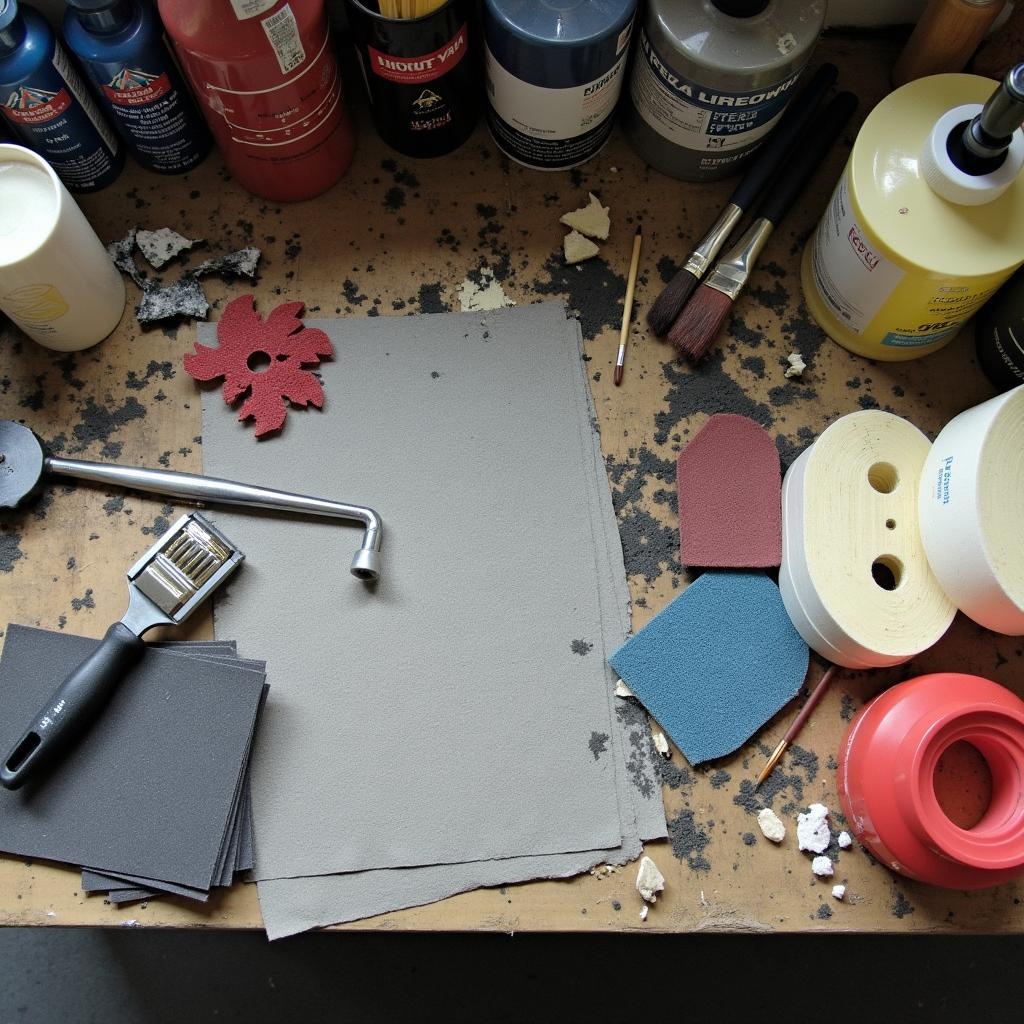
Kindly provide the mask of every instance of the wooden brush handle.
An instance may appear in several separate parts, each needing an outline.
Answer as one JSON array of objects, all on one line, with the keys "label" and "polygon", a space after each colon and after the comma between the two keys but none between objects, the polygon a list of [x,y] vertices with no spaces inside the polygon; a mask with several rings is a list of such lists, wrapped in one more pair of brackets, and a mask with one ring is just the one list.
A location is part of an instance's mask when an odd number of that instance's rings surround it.
[{"label": "wooden brush handle", "polygon": [[974,4],[966,0],[930,0],[893,69],[891,82],[897,87],[913,80],[934,74],[962,71],[1004,5],[1004,0],[989,0]]}]

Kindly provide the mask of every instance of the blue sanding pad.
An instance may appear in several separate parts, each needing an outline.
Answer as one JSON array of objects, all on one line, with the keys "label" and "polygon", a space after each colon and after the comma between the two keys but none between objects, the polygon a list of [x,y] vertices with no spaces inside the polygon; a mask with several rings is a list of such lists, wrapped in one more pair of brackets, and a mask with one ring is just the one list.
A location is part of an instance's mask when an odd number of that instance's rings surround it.
[{"label": "blue sanding pad", "polygon": [[693,765],[734,752],[798,693],[808,669],[809,651],[787,616],[778,587],[766,575],[756,572],[707,571],[612,656],[609,663]]}]

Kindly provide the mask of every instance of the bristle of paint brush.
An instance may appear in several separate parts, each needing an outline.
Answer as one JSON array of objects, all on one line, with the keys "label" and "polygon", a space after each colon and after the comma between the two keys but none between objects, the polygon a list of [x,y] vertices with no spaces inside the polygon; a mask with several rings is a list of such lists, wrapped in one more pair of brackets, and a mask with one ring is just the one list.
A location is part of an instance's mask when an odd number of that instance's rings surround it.
[{"label": "bristle of paint brush", "polygon": [[699,279],[684,266],[673,277],[658,296],[647,315],[648,325],[655,335],[660,336],[667,332],[699,284]]},{"label": "bristle of paint brush", "polygon": [[715,340],[732,307],[734,299],[706,284],[702,284],[677,318],[668,335],[668,339],[690,362],[697,362],[703,357]]}]

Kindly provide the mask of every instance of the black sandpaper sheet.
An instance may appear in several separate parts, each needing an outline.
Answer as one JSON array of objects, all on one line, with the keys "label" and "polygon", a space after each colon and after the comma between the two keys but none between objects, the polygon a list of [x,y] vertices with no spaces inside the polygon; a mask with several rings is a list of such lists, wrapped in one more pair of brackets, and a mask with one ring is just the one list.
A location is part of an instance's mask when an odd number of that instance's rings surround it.
[{"label": "black sandpaper sheet", "polygon": [[[217,873],[238,795],[265,686],[262,674],[229,658],[185,657],[173,652],[152,648],[118,688],[103,713],[54,771],[14,792],[0,791],[0,850],[14,854],[87,865],[114,874],[157,879],[197,889],[209,889],[220,877]],[[8,628],[0,671],[0,748],[8,750],[61,680],[98,645],[96,640],[14,625]]]}]

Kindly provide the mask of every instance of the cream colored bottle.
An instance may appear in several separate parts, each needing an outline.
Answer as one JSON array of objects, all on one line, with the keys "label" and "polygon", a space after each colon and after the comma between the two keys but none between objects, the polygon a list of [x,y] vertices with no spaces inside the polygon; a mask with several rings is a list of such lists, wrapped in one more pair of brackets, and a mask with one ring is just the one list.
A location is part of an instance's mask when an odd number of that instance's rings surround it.
[{"label": "cream colored bottle", "polygon": [[[1018,126],[1024,113],[1024,65],[1016,66],[1001,85],[980,76],[953,74],[925,77],[899,88],[875,107],[863,125],[829,205],[802,256],[802,281],[805,299],[812,316],[836,342],[864,357],[889,361],[916,359],[942,348],[954,338],[964,323],[1024,260],[1024,133]],[[985,123],[1003,133],[997,137],[985,131]]]}]

